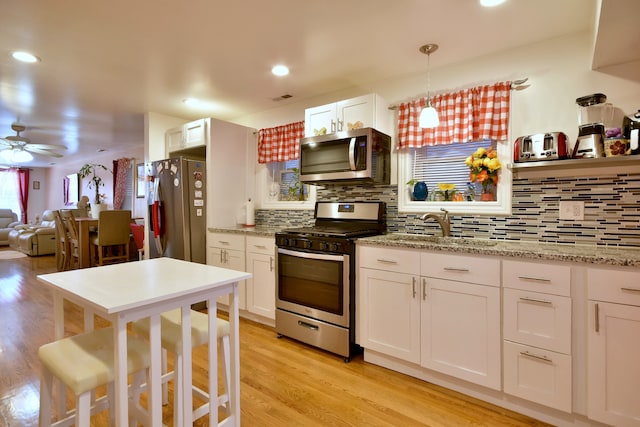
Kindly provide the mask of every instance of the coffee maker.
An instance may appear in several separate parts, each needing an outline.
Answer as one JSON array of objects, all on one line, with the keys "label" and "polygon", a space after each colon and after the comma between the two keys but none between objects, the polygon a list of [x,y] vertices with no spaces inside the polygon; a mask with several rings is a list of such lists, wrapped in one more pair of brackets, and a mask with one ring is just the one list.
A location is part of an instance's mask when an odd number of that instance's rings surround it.
[{"label": "coffee maker", "polygon": [[612,105],[606,102],[606,95],[599,93],[585,96],[575,99],[578,106],[578,114],[579,132],[578,137],[573,149],[572,158],[597,158],[604,157],[605,122],[610,121],[613,111]]},{"label": "coffee maker", "polygon": [[624,117],[623,122],[623,134],[624,138],[629,139],[631,154],[640,154],[640,109],[635,113]]}]

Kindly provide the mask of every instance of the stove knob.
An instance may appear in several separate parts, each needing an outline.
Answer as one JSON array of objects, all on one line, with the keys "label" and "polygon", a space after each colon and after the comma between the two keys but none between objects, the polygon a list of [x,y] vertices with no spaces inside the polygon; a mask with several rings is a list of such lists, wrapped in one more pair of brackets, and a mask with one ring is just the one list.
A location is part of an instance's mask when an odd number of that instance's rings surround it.
[{"label": "stove knob", "polygon": [[289,246],[289,242],[290,243],[288,238],[283,238],[282,241],[282,245],[285,246]]},{"label": "stove knob", "polygon": [[308,240],[306,241],[304,241],[304,248],[309,249],[313,248],[312,247],[312,241]]},{"label": "stove knob", "polygon": [[338,251],[340,246],[339,243],[334,243],[331,245],[331,249],[334,251]]},{"label": "stove knob", "polygon": [[329,248],[329,244],[326,242],[321,242],[320,245],[320,249],[323,250],[328,250]]}]

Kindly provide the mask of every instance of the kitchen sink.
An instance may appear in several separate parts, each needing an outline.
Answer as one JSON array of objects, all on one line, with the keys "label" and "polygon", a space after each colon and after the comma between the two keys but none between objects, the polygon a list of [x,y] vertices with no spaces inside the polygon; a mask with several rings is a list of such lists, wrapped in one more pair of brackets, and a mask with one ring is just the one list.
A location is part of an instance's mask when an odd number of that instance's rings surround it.
[{"label": "kitchen sink", "polygon": [[442,245],[447,245],[454,246],[458,245],[465,246],[477,246],[481,247],[488,246],[495,246],[499,242],[492,240],[480,239],[453,237],[445,237],[428,235],[397,233],[392,233],[384,236],[384,240],[400,241],[417,242],[432,243]]}]

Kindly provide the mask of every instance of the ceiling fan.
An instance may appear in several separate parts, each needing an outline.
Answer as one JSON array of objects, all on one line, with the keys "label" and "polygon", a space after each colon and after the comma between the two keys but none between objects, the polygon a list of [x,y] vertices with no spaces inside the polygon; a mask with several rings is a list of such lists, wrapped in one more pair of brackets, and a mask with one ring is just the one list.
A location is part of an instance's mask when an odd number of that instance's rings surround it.
[{"label": "ceiling fan", "polygon": [[31,161],[33,158],[32,153],[58,158],[63,157],[63,155],[50,150],[66,150],[66,147],[62,145],[31,143],[30,139],[20,135],[26,128],[26,126],[18,123],[12,123],[11,128],[17,135],[11,135],[0,139],[0,157],[3,159],[12,163],[19,163]]}]

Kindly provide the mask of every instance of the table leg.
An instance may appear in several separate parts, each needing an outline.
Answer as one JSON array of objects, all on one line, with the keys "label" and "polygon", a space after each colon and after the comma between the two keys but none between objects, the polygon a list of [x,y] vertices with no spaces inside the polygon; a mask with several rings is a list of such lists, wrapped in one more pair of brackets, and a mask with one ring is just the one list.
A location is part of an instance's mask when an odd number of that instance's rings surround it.
[{"label": "table leg", "polygon": [[217,321],[217,311],[216,313],[217,302],[216,298],[207,299],[208,313],[209,349],[208,350],[209,382],[208,391],[209,389],[209,403],[210,425],[217,425],[218,415],[218,356]]},{"label": "table leg", "polygon": [[231,366],[230,370],[229,411],[233,421],[232,425],[240,426],[240,376],[239,343],[239,311],[238,284],[237,282],[233,284],[233,293],[231,294],[229,312],[230,336],[230,358]]},{"label": "table leg", "polygon": [[182,395],[183,399],[182,406],[182,426],[191,426],[193,422],[192,419],[193,412],[192,411],[193,406],[192,401],[192,353],[191,330],[191,305],[181,306],[182,343],[182,384],[176,386],[182,387]]},{"label": "table leg", "polygon": [[114,350],[115,394],[114,398],[115,402],[115,416],[116,414],[115,425],[118,427],[123,427],[128,425],[128,389],[127,366],[127,335],[126,322],[117,317],[113,324],[114,338]]},{"label": "table leg", "polygon": [[162,372],[161,367],[162,363],[161,352],[161,326],[160,315],[157,314],[150,317],[150,327],[149,334],[151,361],[149,372],[149,394],[148,398],[150,411],[150,426],[162,426]]},{"label": "table leg", "polygon": [[[57,340],[64,338],[64,298],[58,292],[54,292],[53,298],[54,318],[54,339]],[[61,381],[57,380],[55,382],[58,392],[57,410],[59,415],[63,417],[66,413],[66,386]]]}]

